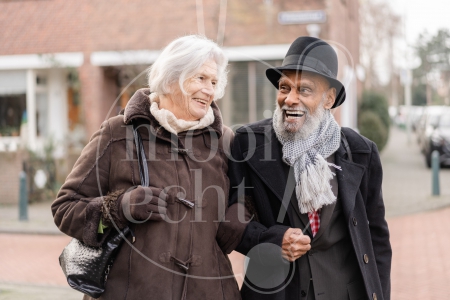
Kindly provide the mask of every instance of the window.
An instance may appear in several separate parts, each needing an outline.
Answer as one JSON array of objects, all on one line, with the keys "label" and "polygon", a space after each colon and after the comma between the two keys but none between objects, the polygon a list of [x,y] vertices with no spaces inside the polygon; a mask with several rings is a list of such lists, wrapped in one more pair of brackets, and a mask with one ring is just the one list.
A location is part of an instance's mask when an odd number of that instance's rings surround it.
[{"label": "window", "polygon": [[257,120],[261,120],[267,118],[272,115],[275,108],[276,96],[277,90],[267,78],[265,74],[265,70],[273,66],[280,66],[282,62],[278,63],[271,62],[270,66],[263,63],[258,62],[256,66],[256,88],[257,116]]},{"label": "window", "polygon": [[248,113],[249,109],[248,94],[248,69],[247,62],[238,62],[231,65],[232,71],[229,79],[231,84],[231,99],[230,99],[232,103],[231,108],[231,124],[244,124],[249,122]]},{"label": "window", "polygon": [[20,136],[20,128],[23,118],[25,118],[26,104],[26,94],[18,94],[16,95],[0,95],[0,136]]},{"label": "window", "polygon": [[[280,61],[270,61],[266,62],[258,61],[252,61],[250,62],[234,62],[230,63],[230,71],[228,77],[228,85],[224,99],[219,101],[222,112],[227,125],[245,124],[270,117],[274,111],[276,96],[276,89],[265,76],[266,69],[275,66],[281,65]],[[224,103],[225,100],[229,103]]]}]

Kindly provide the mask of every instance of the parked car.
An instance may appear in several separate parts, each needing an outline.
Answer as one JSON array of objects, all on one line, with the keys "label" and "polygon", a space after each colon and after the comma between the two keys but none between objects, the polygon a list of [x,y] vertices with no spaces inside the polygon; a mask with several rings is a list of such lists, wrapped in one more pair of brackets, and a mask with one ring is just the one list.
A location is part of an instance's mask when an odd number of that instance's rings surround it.
[{"label": "parked car", "polygon": [[424,154],[427,167],[431,167],[431,156],[433,151],[436,150],[439,152],[439,160],[441,165],[450,165],[450,108],[445,108],[447,109],[442,109],[440,114],[438,115],[436,123],[432,126],[432,130],[429,135],[424,137],[422,152]]},{"label": "parked car", "polygon": [[389,107],[389,113],[394,124],[399,127],[406,128],[408,122],[410,122],[411,128],[414,131],[416,131],[417,125],[423,113],[425,106],[410,106],[400,105],[398,108],[393,106]]},{"label": "parked car", "polygon": [[448,108],[445,106],[429,106],[425,108],[425,109],[420,119],[417,124],[416,129],[417,141],[422,152],[424,151],[424,146],[425,140],[428,140],[437,124],[439,117],[443,110]]},{"label": "parked car", "polygon": [[416,132],[418,125],[419,122],[423,114],[425,107],[423,106],[411,106],[411,110],[409,116],[411,124],[411,127],[414,132]]}]

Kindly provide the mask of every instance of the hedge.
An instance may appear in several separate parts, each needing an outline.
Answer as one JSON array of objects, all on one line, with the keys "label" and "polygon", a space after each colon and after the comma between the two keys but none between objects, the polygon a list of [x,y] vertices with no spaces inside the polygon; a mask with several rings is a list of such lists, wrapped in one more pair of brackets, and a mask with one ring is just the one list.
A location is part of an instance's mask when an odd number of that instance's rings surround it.
[{"label": "hedge", "polygon": [[379,116],[375,113],[371,111],[365,111],[360,114],[359,121],[359,129],[361,134],[374,142],[377,146],[380,152],[384,148],[387,143],[388,139],[388,130],[383,122]]}]

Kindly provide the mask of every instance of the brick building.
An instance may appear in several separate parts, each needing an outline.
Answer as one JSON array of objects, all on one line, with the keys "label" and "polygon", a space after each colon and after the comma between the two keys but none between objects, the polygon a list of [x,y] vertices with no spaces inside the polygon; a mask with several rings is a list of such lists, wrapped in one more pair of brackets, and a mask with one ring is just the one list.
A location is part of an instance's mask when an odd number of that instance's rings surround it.
[{"label": "brick building", "polygon": [[[240,124],[270,116],[274,107],[275,90],[265,78],[264,71],[269,66],[280,65],[291,42],[300,35],[315,35],[330,42],[338,52],[340,63],[340,78],[347,87],[347,103],[335,113],[342,125],[356,127],[356,97],[359,85],[353,73],[359,61],[359,33],[358,0],[176,0],[170,1],[138,0],[7,0],[0,3],[0,110],[0,162],[3,167],[1,152],[15,152],[23,142],[32,150],[39,150],[50,138],[57,145],[55,152],[57,157],[67,157],[68,149],[79,150],[104,119],[119,112],[135,90],[146,85],[145,70],[155,59],[162,48],[174,38],[187,34],[203,33],[223,46],[230,59],[229,83],[224,98],[219,101],[226,125]],[[0,185],[11,179],[0,174]]]}]

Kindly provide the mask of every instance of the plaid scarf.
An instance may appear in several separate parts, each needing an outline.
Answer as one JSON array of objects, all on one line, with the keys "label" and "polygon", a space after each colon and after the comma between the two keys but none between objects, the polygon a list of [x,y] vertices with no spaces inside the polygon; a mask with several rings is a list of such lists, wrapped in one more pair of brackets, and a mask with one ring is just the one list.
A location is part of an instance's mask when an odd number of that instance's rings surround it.
[{"label": "plaid scarf", "polygon": [[334,203],[336,199],[331,189],[330,180],[336,175],[330,170],[329,166],[333,166],[337,169],[342,170],[339,166],[326,162],[326,158],[336,152],[340,145],[340,127],[331,114],[330,110],[326,110],[324,116],[317,129],[304,139],[289,139],[285,135],[281,134],[284,129],[280,128],[280,123],[278,119],[282,115],[275,113],[273,117],[273,126],[278,139],[283,146],[282,150],[283,154],[283,161],[290,166],[294,166],[294,172],[296,183],[296,195],[301,213],[313,212],[321,208],[322,206]]}]

